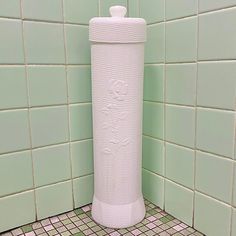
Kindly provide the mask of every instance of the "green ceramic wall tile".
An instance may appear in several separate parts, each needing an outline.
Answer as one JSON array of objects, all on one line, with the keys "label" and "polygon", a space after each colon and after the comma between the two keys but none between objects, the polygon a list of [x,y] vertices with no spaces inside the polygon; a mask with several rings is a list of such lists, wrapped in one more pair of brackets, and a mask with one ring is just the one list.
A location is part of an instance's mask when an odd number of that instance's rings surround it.
[{"label": "green ceramic wall tile", "polygon": [[62,22],[63,20],[62,5],[62,1],[60,0],[22,0],[23,18],[28,19],[42,20],[49,21],[58,21]]},{"label": "green ceramic wall tile", "polygon": [[165,126],[166,132],[166,140],[178,144],[193,148],[194,147],[195,137],[195,110],[194,108],[170,105],[166,105],[166,122]]},{"label": "green ceramic wall tile", "polygon": [[75,208],[77,208],[88,204],[92,202],[94,189],[94,176],[92,175],[87,175],[89,176],[84,176],[73,180],[73,186],[74,200]]},{"label": "green ceramic wall tile", "polygon": [[36,219],[35,206],[34,196],[34,192],[32,191],[27,191],[29,192],[25,192],[10,196],[2,198],[0,198],[0,232],[23,225],[29,223],[34,222]]},{"label": "green ceramic wall tile", "polygon": [[164,178],[161,177],[149,171],[143,169],[142,174],[142,192],[143,190],[144,197],[156,205],[163,209],[164,207]]},{"label": "green ceramic wall tile", "polygon": [[109,9],[110,7],[115,5],[119,5],[127,7],[127,0],[101,0],[100,3],[100,15],[103,16],[110,16]]},{"label": "green ceramic wall tile", "polygon": [[13,151],[26,149],[30,148],[29,122],[28,117],[28,111],[26,110],[17,110],[15,111],[1,111],[0,114],[0,141],[1,139],[0,146],[0,153],[3,153]]},{"label": "green ceramic wall tile", "polygon": [[164,131],[164,109],[163,104],[150,102],[144,102],[143,105],[143,132],[145,135],[149,135],[154,137],[157,138],[163,139]]},{"label": "green ceramic wall tile", "polygon": [[37,147],[52,144],[60,143],[68,141],[68,114],[67,107],[65,106],[62,106],[58,107],[36,108],[30,110],[32,143],[33,147]]},{"label": "green ceramic wall tile", "polygon": [[92,100],[91,95],[91,67],[87,66],[76,66],[71,66],[67,68],[68,85],[69,95],[69,101],[70,103],[83,102],[89,102]]},{"label": "green ceramic wall tile", "polygon": [[154,23],[164,21],[164,18],[165,4],[164,0],[149,0],[148,2],[145,0],[140,0],[140,4],[139,2],[140,8],[140,17],[144,18],[145,19],[147,23]]},{"label": "green ceramic wall tile", "polygon": [[23,107],[27,107],[28,105],[27,91],[26,80],[25,70],[23,66],[18,67],[14,66],[10,67],[6,66],[7,67],[0,67],[0,109],[14,108]]},{"label": "green ceramic wall tile", "polygon": [[201,152],[197,152],[196,159],[196,189],[203,193],[205,193],[213,197],[221,200],[230,204],[231,202],[232,194],[233,172],[233,161],[213,155]]},{"label": "green ceramic wall tile", "polygon": [[167,143],[166,144],[166,172],[166,177],[189,188],[193,189],[194,185],[194,159],[195,155],[193,150],[179,146]]},{"label": "green ceramic wall tile", "polygon": [[5,33],[1,33],[0,42],[0,56],[1,54],[0,60],[0,64],[23,64],[24,62],[23,40],[22,33],[22,24],[20,20],[19,20],[0,19],[0,32],[4,32]]},{"label": "green ceramic wall tile", "polygon": [[193,203],[194,195],[193,191],[190,190],[165,179],[165,210],[169,213],[175,217],[176,217],[185,223],[191,226],[192,225],[193,217]]},{"label": "green ceramic wall tile", "polygon": [[139,11],[140,7],[139,6],[139,0],[129,0],[128,3],[128,9],[129,17],[138,17],[140,16]]},{"label": "green ceramic wall tile", "polygon": [[84,26],[70,25],[65,25],[66,41],[67,60],[67,64],[90,64],[90,43],[88,39],[89,35],[88,34],[88,27]]},{"label": "green ceramic wall tile", "polygon": [[208,11],[224,8],[234,6],[236,5],[236,0],[223,0],[225,1],[219,0],[199,0],[199,8],[200,12]]},{"label": "green ceramic wall tile", "polygon": [[197,102],[198,106],[213,107],[225,109],[235,109],[236,93],[236,62],[206,62],[198,64],[198,95]]},{"label": "green ceramic wall tile", "polygon": [[146,67],[145,65],[144,76],[144,100],[152,101],[156,101],[161,102],[164,100],[164,66],[162,65],[147,65]]},{"label": "green ceramic wall tile", "polygon": [[230,234],[231,209],[230,205],[225,204],[214,199],[206,196],[197,192],[195,194],[195,201],[194,222],[194,227],[201,232],[208,236],[229,236]]},{"label": "green ceramic wall tile", "polygon": [[98,5],[99,1],[95,0],[90,1],[86,0],[63,0],[64,2],[64,9],[65,21],[68,22],[82,24],[88,24],[90,19],[96,16],[98,16]]},{"label": "green ceramic wall tile", "polygon": [[70,181],[66,181],[68,182],[62,182],[54,185],[50,185],[45,187],[37,188],[35,192],[36,198],[37,219],[42,219],[46,217],[55,215],[72,210],[73,208],[72,186],[72,182]]},{"label": "green ceramic wall tile", "polygon": [[232,230],[231,235],[233,235],[231,236],[236,235],[236,208],[233,208],[233,214],[232,218],[233,216],[232,221]]},{"label": "green ceramic wall tile", "polygon": [[62,104],[67,104],[67,94],[66,75],[65,66],[55,66],[57,67],[52,66],[48,67],[42,66],[29,66],[27,69],[28,78],[29,82],[30,100],[30,105],[33,106],[51,105]]},{"label": "green ceramic wall tile", "polygon": [[236,208],[236,164],[234,161],[234,172],[233,187],[233,203],[232,201],[233,206],[235,206]]},{"label": "green ceramic wall tile", "polygon": [[195,105],[196,95],[196,88],[197,70],[197,66],[194,62],[194,64],[184,64],[170,65],[166,65],[166,102],[170,103],[186,105]]},{"label": "green ceramic wall tile", "polygon": [[146,136],[143,136],[142,160],[143,162],[142,166],[146,169],[160,175],[164,175],[164,142],[159,140],[154,139]]},{"label": "green ceramic wall tile", "polygon": [[148,26],[147,29],[147,41],[145,44],[145,63],[159,63],[164,62],[165,58],[165,38],[164,23],[160,23],[162,24],[152,25]]},{"label": "green ceramic wall tile", "polygon": [[61,64],[65,63],[64,41],[63,30],[63,26],[59,24],[48,23],[30,22],[26,21],[24,24],[24,34],[25,44],[26,56],[26,60],[28,64]]},{"label": "green ceramic wall tile", "polygon": [[74,142],[71,145],[72,169],[72,177],[74,178],[79,177],[93,173],[93,144],[92,140],[82,140],[84,141]]},{"label": "green ceramic wall tile", "polygon": [[1,0],[0,3],[0,16],[3,17],[7,17],[20,18],[21,16],[20,4],[20,0],[10,0],[12,1],[6,0]]},{"label": "green ceramic wall tile", "polygon": [[211,109],[207,109],[199,108],[197,112],[197,148],[210,152],[228,157],[233,159],[234,147],[234,130],[235,116],[234,112],[227,111],[223,111]]},{"label": "green ceramic wall tile", "polygon": [[70,136],[71,134],[70,140],[72,141],[90,138],[92,137],[92,108],[91,104],[82,104],[78,105],[70,105]]},{"label": "green ceramic wall tile", "polygon": [[209,60],[216,59],[214,60],[225,59],[236,59],[236,46],[235,42],[236,38],[235,24],[234,23],[236,20],[236,8],[231,9],[202,15],[199,18],[199,39],[198,56],[200,60]]},{"label": "green ceramic wall tile", "polygon": [[185,62],[196,61],[197,57],[197,17],[193,17],[189,18],[183,19],[180,20],[166,23],[166,61],[169,62]]},{"label": "green ceramic wall tile", "polygon": [[36,149],[32,151],[34,167],[34,178],[35,186],[37,187],[62,181],[68,180],[71,176],[70,157],[69,148],[69,144],[63,144],[65,145],[61,145]]},{"label": "green ceramic wall tile", "polygon": [[22,191],[24,191],[33,187],[32,165],[30,151],[26,151],[24,152],[17,152],[17,153],[1,155],[0,158],[0,187],[1,185],[0,192],[0,197],[6,195]]}]

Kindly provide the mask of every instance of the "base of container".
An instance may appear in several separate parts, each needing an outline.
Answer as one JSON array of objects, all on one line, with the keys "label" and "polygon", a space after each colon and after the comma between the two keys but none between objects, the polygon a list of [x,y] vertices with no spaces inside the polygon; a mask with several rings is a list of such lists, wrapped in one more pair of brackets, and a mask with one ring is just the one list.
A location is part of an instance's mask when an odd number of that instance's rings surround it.
[{"label": "base of container", "polygon": [[145,215],[145,208],[144,201],[142,196],[137,200],[134,202],[128,204],[118,205],[113,205],[105,203],[100,201],[94,196],[93,198],[92,211],[92,216],[94,220],[95,221],[100,224],[106,227],[113,228],[126,228],[134,225],[142,221]]}]

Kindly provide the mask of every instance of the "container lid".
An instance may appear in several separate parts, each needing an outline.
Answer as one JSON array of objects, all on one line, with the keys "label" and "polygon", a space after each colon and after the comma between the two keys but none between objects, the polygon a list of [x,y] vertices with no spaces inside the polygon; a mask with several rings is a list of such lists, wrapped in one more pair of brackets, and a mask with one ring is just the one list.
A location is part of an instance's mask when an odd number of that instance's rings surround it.
[{"label": "container lid", "polygon": [[96,42],[119,43],[131,43],[146,42],[146,23],[144,19],[140,18],[129,18],[125,17],[127,11],[125,7],[121,6],[114,6],[110,7],[110,17],[96,17],[91,19],[89,23],[89,40],[92,42]]}]

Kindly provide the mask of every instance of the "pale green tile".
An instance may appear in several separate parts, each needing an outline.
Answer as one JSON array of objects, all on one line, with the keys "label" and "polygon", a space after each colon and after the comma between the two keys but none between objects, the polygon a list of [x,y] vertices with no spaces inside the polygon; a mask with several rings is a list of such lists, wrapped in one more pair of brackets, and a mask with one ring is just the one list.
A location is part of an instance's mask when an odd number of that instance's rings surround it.
[{"label": "pale green tile", "polygon": [[72,174],[73,178],[78,177],[85,175],[87,175],[93,173],[93,144],[92,140],[83,140],[85,141],[74,142],[71,144],[71,148],[72,168]]},{"label": "pale green tile", "polygon": [[28,19],[32,19],[50,21],[58,21],[62,22],[63,20],[62,5],[62,1],[60,0],[22,0],[23,16],[23,18]]},{"label": "pale green tile", "polygon": [[0,141],[1,139],[0,146],[0,153],[26,149],[30,148],[29,122],[28,117],[28,111],[26,110],[16,110],[14,111],[1,111],[0,114]]},{"label": "pale green tile", "polygon": [[24,151],[26,152],[17,152],[17,153],[1,155],[0,158],[0,196],[2,196],[22,191],[24,191],[33,187],[32,165],[30,152],[28,151]]},{"label": "pale green tile", "polygon": [[145,65],[144,76],[144,100],[153,101],[157,101],[162,102],[164,98],[163,92],[164,94],[164,66],[162,65],[147,65],[146,67]]},{"label": "pale green tile", "polygon": [[51,67],[53,66],[48,67],[42,66],[31,66],[27,68],[29,84],[30,96],[30,105],[33,106],[51,105],[62,104],[67,104],[67,96],[66,73],[64,66]]},{"label": "pale green tile", "polygon": [[236,62],[209,62],[205,63],[198,63],[198,93],[197,104],[200,106],[213,107],[225,109],[235,109],[236,93]]},{"label": "pale green tile", "polygon": [[233,187],[233,200],[232,205],[236,207],[236,162],[234,162],[234,172]]},{"label": "pale green tile", "polygon": [[208,236],[229,236],[230,234],[231,209],[231,207],[230,206],[211,198],[197,192],[195,194],[195,200],[194,221],[194,225],[195,229],[196,229]]},{"label": "pale green tile", "polygon": [[223,8],[234,6],[236,5],[236,0],[223,0],[225,1],[219,0],[199,0],[199,8],[200,12],[208,11]]},{"label": "pale green tile", "polygon": [[94,190],[94,176],[92,175],[87,175],[89,176],[84,176],[73,180],[73,188],[74,198],[75,208],[83,206],[88,204],[92,202]]},{"label": "pale green tile", "polygon": [[223,111],[211,109],[207,109],[199,108],[197,112],[197,148],[203,150],[228,157],[233,159],[234,147],[234,130],[235,116],[234,112],[227,111]]},{"label": "pale green tile", "polygon": [[216,59],[214,60],[223,59],[236,59],[236,43],[235,45],[236,37],[235,25],[236,17],[236,9],[234,8],[227,10],[202,15],[199,18],[199,37],[198,56],[200,60],[209,60]]},{"label": "pale green tile", "polygon": [[70,105],[70,129],[71,127],[70,133],[71,137],[70,138],[71,141],[79,140],[89,138],[93,137],[92,136],[92,108],[91,104],[82,104],[78,105]]},{"label": "pale green tile", "polygon": [[30,22],[25,21],[24,24],[24,37],[25,41],[26,59],[27,63],[32,64],[64,64],[65,62],[64,41],[63,30],[63,26],[59,24],[48,23]]},{"label": "pale green tile", "polygon": [[183,19],[180,20],[166,23],[166,61],[169,62],[183,62],[196,61],[197,53],[197,17],[193,17],[189,18]]},{"label": "pale green tile", "polygon": [[46,218],[46,217],[55,215],[69,211],[73,209],[72,187],[72,182],[70,181],[66,181],[68,182],[64,182],[53,185],[50,185],[45,187],[37,188],[35,192],[36,196],[36,198],[37,218],[40,219]]},{"label": "pale green tile", "polygon": [[190,190],[165,179],[165,209],[168,213],[172,215],[178,219],[191,226],[193,221],[193,203],[194,195],[193,191]]},{"label": "pale green tile", "polygon": [[0,16],[3,17],[9,17],[20,18],[21,16],[20,4],[20,0],[10,0],[12,1],[6,0],[0,0]]},{"label": "pale green tile", "polygon": [[63,0],[64,2],[64,7],[65,21],[67,22],[83,24],[88,24],[90,19],[96,16],[98,16],[98,5],[99,1],[95,0],[70,0]]},{"label": "pale green tile", "polygon": [[197,152],[196,159],[196,189],[203,193],[205,193],[213,197],[221,200],[230,204],[231,202],[232,194],[233,172],[233,161],[213,155],[201,152]]},{"label": "pale green tile", "polygon": [[89,35],[88,34],[88,27],[84,26],[71,25],[65,25],[66,41],[67,60],[67,64],[90,64],[90,43],[88,39]]},{"label": "pale green tile", "polygon": [[143,132],[145,135],[149,135],[154,137],[162,139],[164,134],[164,110],[163,104],[150,102],[144,102],[143,107]]},{"label": "pale green tile", "polygon": [[69,144],[63,144],[65,145],[61,145],[36,149],[32,151],[34,167],[34,178],[35,186],[37,187],[62,181],[67,180],[71,177],[70,162]]},{"label": "pale green tile", "polygon": [[0,41],[0,56],[1,54],[0,60],[0,64],[23,64],[24,62],[23,40],[22,31],[22,24],[20,20],[19,20],[0,19],[0,30],[1,34]]},{"label": "pale green tile", "polygon": [[166,144],[166,172],[166,177],[189,188],[193,189],[194,187],[194,159],[195,155],[193,150],[179,146],[167,143]]},{"label": "pale green tile", "polygon": [[73,103],[80,102],[88,102],[92,100],[91,95],[91,67],[79,66],[77,67],[73,66],[67,68],[68,86],[69,94],[69,102]]},{"label": "pale green tile", "polygon": [[233,236],[236,235],[236,210],[234,207],[233,209],[232,224],[232,231],[231,235]]},{"label": "pale green tile", "polygon": [[62,106],[58,107],[36,108],[30,110],[32,143],[33,147],[43,146],[46,145],[60,143],[68,141],[68,114],[67,107],[65,106]]},{"label": "pale green tile", "polygon": [[27,93],[26,78],[25,71],[24,67],[13,67],[15,66],[10,67],[6,66],[8,67],[1,67],[0,70],[0,109],[14,108],[23,107],[27,107],[28,105]]},{"label": "pale green tile", "polygon": [[101,0],[100,3],[100,15],[103,16],[110,16],[109,9],[110,7],[115,5],[119,5],[127,7],[127,0]]},{"label": "pale green tile", "polygon": [[195,137],[195,110],[194,108],[169,105],[167,105],[166,108],[166,140],[189,147],[194,147]]},{"label": "pale green tile", "polygon": [[164,207],[164,178],[161,177],[149,171],[143,169],[142,174],[142,187],[143,193],[145,198],[153,203],[163,209]]},{"label": "pale green tile", "polygon": [[129,12],[128,13],[129,17],[137,17],[141,16],[139,14],[139,0],[129,0],[128,3],[128,8]]}]

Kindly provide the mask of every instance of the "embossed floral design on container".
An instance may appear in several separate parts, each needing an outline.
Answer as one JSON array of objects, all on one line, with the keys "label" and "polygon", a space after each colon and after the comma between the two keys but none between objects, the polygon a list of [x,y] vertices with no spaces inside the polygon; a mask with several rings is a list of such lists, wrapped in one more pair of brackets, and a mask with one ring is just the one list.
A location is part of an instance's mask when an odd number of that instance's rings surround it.
[{"label": "embossed floral design on container", "polygon": [[109,82],[109,93],[112,94],[112,97],[117,100],[119,101],[123,101],[128,92],[128,84],[124,81],[120,80],[116,80],[112,79]]}]

